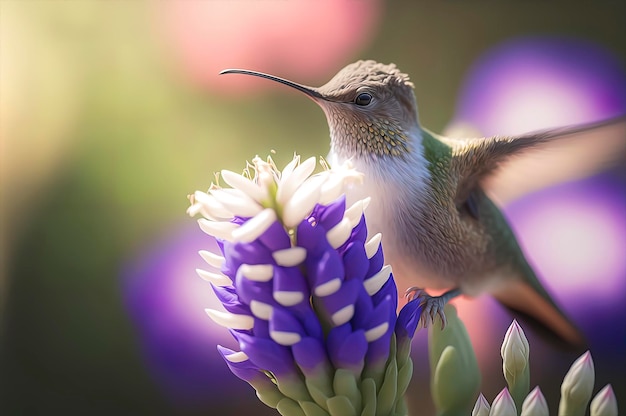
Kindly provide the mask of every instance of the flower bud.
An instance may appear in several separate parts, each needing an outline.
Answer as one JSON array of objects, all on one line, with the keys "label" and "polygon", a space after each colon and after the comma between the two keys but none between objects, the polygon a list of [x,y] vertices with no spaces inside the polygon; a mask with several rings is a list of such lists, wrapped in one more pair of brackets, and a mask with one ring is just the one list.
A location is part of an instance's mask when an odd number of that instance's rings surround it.
[{"label": "flower bud", "polygon": [[584,416],[592,393],[595,377],[593,362],[589,350],[575,361],[566,375],[561,386],[561,398],[559,406],[559,416]]},{"label": "flower bud", "polygon": [[537,385],[526,398],[523,402],[521,412],[521,416],[549,416],[549,410],[545,399],[539,387]]},{"label": "flower bud", "polygon": [[517,416],[517,412],[515,404],[508,390],[505,387],[496,397],[493,402],[489,415],[492,416]]},{"label": "flower bud", "polygon": [[590,409],[590,416],[618,416],[618,410],[616,397],[610,384],[608,384],[601,390],[600,390],[591,402]]}]

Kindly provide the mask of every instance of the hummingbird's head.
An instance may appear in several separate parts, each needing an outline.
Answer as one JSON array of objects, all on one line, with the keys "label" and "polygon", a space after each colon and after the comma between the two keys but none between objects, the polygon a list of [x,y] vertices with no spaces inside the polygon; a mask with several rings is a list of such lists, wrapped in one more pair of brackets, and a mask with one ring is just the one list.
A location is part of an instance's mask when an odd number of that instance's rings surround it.
[{"label": "hummingbird's head", "polygon": [[307,86],[270,75],[252,71],[235,69],[222,71],[221,74],[236,73],[257,76],[272,80],[294,88],[304,93],[321,107],[326,115],[330,131],[332,150],[345,158],[403,157],[413,149],[410,139],[418,128],[417,107],[412,84],[406,74],[400,72],[394,64],[385,65],[371,60],[354,62],[340,70],[329,82],[318,88]]}]

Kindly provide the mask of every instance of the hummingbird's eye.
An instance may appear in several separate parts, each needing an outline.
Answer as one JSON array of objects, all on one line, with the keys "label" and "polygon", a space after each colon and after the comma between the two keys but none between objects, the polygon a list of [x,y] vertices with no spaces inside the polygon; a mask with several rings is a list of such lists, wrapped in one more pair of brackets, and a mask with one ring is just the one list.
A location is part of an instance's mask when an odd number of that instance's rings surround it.
[{"label": "hummingbird's eye", "polygon": [[372,96],[368,93],[362,93],[357,96],[354,103],[360,106],[366,106],[370,104],[372,100]]}]

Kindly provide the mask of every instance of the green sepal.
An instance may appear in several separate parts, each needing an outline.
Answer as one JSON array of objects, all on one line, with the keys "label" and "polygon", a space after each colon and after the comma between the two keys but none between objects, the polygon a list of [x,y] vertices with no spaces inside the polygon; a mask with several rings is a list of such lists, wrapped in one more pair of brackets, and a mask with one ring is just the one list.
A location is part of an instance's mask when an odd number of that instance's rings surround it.
[{"label": "green sepal", "polygon": [[407,389],[412,377],[413,371],[413,363],[411,359],[408,359],[404,364],[398,371],[398,378],[397,397],[400,402]]},{"label": "green sepal", "polygon": [[283,376],[279,379],[276,379],[278,388],[284,395],[296,401],[311,401],[313,400],[310,395],[306,385],[301,378],[296,375],[290,375],[288,376]]},{"label": "green sepal", "polygon": [[349,399],[355,409],[361,409],[362,403],[361,395],[357,381],[352,372],[344,369],[336,369],[335,376],[333,382],[333,387],[334,391],[337,396],[344,396]]},{"label": "green sepal", "polygon": [[300,406],[297,402],[289,398],[283,398],[278,404],[276,408],[281,415],[286,416],[306,416],[304,412]]},{"label": "green sepal", "polygon": [[299,403],[303,411],[306,416],[329,416],[329,413],[324,409],[317,404],[313,402],[308,401],[304,401]]},{"label": "green sepal", "polygon": [[253,385],[256,391],[256,394],[260,401],[266,405],[272,408],[276,408],[279,402],[286,397],[278,390],[278,389],[275,385],[271,384],[271,387],[266,385]]},{"label": "green sepal", "polygon": [[327,400],[327,402],[330,413],[331,416],[357,416],[356,410],[348,398],[344,396],[336,396]]},{"label": "green sepal", "polygon": [[390,414],[395,405],[398,390],[397,389],[397,384],[398,370],[395,358],[388,362],[387,367],[383,381],[377,396],[377,405],[376,416],[386,416]]},{"label": "green sepal", "polygon": [[327,400],[334,395],[330,386],[322,385],[321,386],[314,381],[307,378],[305,381],[306,386],[311,396],[315,403],[316,403],[328,412]]},{"label": "green sepal", "polygon": [[376,393],[377,387],[375,382],[372,378],[368,378],[361,381],[361,388],[363,404],[363,408],[360,416],[376,416],[377,398]]}]

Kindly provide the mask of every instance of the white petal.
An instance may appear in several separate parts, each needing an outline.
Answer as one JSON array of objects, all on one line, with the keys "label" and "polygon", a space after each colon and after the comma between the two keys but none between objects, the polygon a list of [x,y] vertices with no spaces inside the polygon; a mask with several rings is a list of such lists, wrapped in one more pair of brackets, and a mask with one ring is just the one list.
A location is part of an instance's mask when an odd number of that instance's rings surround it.
[{"label": "white petal", "polygon": [[194,194],[194,200],[202,205],[202,210],[203,214],[209,218],[214,219],[228,219],[233,217],[232,212],[225,208],[214,196],[197,190]]},{"label": "white petal", "polygon": [[365,336],[367,341],[370,342],[377,340],[385,334],[389,328],[389,323],[387,322],[383,322],[383,323],[365,332]]},{"label": "white petal", "polygon": [[336,200],[344,191],[344,178],[340,175],[335,175],[331,174],[327,171],[322,173],[325,174],[329,177],[325,182],[321,188],[319,203],[325,205],[330,203]]},{"label": "white petal", "polygon": [[232,233],[235,229],[239,228],[239,225],[229,222],[219,221],[212,221],[202,218],[198,220],[200,228],[206,233],[214,237],[223,239],[227,241],[232,241],[233,239]]},{"label": "white petal", "polygon": [[280,266],[287,267],[291,267],[296,266],[300,264],[305,260],[306,256],[306,249],[297,246],[286,249],[274,251],[272,255],[276,263]]},{"label": "white petal", "polygon": [[321,297],[328,296],[334,293],[341,288],[341,278],[335,278],[327,282],[316,287],[314,291],[315,295]]},{"label": "white petal", "polygon": [[371,201],[371,197],[367,197],[362,200],[363,202],[363,211],[365,211],[368,207],[369,206]]},{"label": "white petal", "polygon": [[284,183],[287,179],[293,172],[295,168],[299,165],[300,161],[300,157],[299,155],[295,155],[293,160],[287,164],[281,173],[281,183]]},{"label": "white petal", "polygon": [[382,233],[376,233],[365,245],[365,247],[367,258],[370,259],[376,254],[379,248],[382,237]]},{"label": "white petal", "polygon": [[350,321],[354,314],[354,305],[348,305],[335,313],[330,317],[335,326],[339,326]]},{"label": "white petal", "polygon": [[364,210],[363,205],[363,199],[355,202],[352,206],[345,211],[344,218],[348,218],[350,220],[351,228],[354,228],[360,221]]},{"label": "white petal", "polygon": [[297,333],[278,331],[270,331],[270,335],[273,340],[277,343],[284,346],[290,346],[300,342],[301,336]]},{"label": "white petal", "polygon": [[292,306],[296,305],[300,303],[305,299],[303,293],[295,291],[275,291],[273,294],[274,299],[279,303],[284,306]]},{"label": "white petal", "polygon": [[241,175],[231,171],[227,170],[222,170],[221,175],[225,182],[232,187],[238,189],[256,201],[260,203],[264,201],[267,197],[267,190],[260,187],[256,184],[247,178]]},{"label": "white petal", "polygon": [[199,203],[194,203],[187,208],[186,213],[191,217],[193,217],[202,211],[202,205]]},{"label": "white petal", "polygon": [[228,210],[234,215],[244,217],[251,217],[256,215],[263,209],[261,205],[238,189],[216,189],[211,191],[211,195]]},{"label": "white petal", "polygon": [[279,204],[283,205],[291,198],[294,193],[300,186],[306,178],[308,178],[315,169],[316,161],[316,157],[311,157],[303,162],[293,170],[293,172],[286,177],[281,178],[281,182],[277,192],[276,198]]},{"label": "white petal", "polygon": [[205,309],[205,311],[213,321],[222,326],[228,328],[234,329],[245,330],[252,329],[254,323],[254,319],[252,316],[244,315],[238,315],[227,312],[219,311],[211,309]]},{"label": "white petal", "polygon": [[261,302],[254,300],[250,301],[250,309],[253,315],[260,319],[266,320],[270,319],[273,308],[271,305]]},{"label": "white petal", "polygon": [[243,224],[237,229],[232,231],[232,237],[234,241],[247,243],[255,240],[261,236],[277,219],[275,211],[271,208],[267,208]]},{"label": "white petal", "polygon": [[207,281],[212,283],[217,286],[227,286],[232,285],[232,280],[227,276],[221,273],[215,273],[207,271],[200,269],[196,269],[197,274],[203,279]]},{"label": "white petal", "polygon": [[243,362],[249,359],[249,357],[243,352],[241,351],[231,354],[223,356],[229,361],[235,363]]},{"label": "white petal", "polygon": [[326,236],[329,243],[332,247],[336,249],[345,243],[349,238],[352,231],[352,228],[350,219],[344,217],[339,223],[327,232]]},{"label": "white petal", "polygon": [[319,201],[321,187],[326,179],[322,174],[318,176],[314,176],[305,181],[295,192],[292,197],[283,204],[283,213],[282,217],[284,225],[290,228],[299,224],[312,210]]},{"label": "white petal", "polygon": [[226,259],[222,256],[218,255],[209,251],[204,250],[200,250],[199,252],[200,256],[204,259],[206,263],[220,270],[222,266],[225,260]]},{"label": "white petal", "polygon": [[262,282],[266,282],[272,279],[273,275],[273,266],[270,264],[264,264],[254,265],[242,264],[239,269],[238,272],[248,279],[253,281]]},{"label": "white petal", "polygon": [[390,265],[385,265],[380,271],[373,276],[363,282],[365,288],[368,294],[371,296],[377,293],[383,286],[389,278],[390,274],[392,270]]}]

